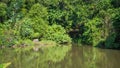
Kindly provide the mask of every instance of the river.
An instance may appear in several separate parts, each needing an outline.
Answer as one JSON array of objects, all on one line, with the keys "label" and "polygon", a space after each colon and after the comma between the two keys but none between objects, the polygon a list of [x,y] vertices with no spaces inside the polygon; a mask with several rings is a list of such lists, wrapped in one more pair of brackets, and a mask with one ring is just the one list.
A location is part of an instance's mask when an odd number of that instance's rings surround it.
[{"label": "river", "polygon": [[119,68],[120,66],[120,50],[104,49],[97,48],[89,46],[85,46],[77,47],[78,46],[71,47],[67,46],[61,47],[60,46],[58,47],[44,48],[37,52],[33,51],[34,50],[26,51],[23,50],[19,51],[9,48],[7,49],[1,49],[0,52],[0,63],[4,63],[11,62],[11,65],[8,66],[8,68]]}]

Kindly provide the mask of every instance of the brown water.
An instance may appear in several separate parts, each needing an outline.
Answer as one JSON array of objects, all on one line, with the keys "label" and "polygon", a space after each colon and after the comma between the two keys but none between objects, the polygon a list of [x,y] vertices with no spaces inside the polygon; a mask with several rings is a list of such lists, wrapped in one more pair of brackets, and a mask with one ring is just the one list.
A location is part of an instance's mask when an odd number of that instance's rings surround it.
[{"label": "brown water", "polygon": [[120,50],[101,49],[88,46],[77,47],[73,47],[71,48],[66,46],[64,47],[58,47],[42,49],[42,50],[38,52],[30,51],[22,51],[24,50],[19,51],[15,51],[12,49],[1,49],[0,52],[0,63],[4,63],[11,62],[11,65],[7,68],[120,68]]}]

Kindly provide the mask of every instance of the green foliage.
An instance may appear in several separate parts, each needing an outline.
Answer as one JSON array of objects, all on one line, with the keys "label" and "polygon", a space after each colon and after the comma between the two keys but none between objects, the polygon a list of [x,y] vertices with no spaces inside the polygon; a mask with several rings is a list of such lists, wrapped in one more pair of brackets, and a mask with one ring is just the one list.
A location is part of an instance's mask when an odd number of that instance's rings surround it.
[{"label": "green foliage", "polygon": [[9,7],[7,9],[7,16],[9,20],[10,18],[10,22],[12,22],[12,24],[16,23],[16,21],[20,20],[23,16],[22,12],[21,11],[21,10],[23,6],[23,0],[13,0],[9,2],[8,5]]},{"label": "green foliage", "polygon": [[[0,22],[3,23],[3,24],[0,24],[1,27],[2,25],[1,36],[3,39],[10,38],[15,39],[14,37],[18,36],[17,37],[17,39],[32,39],[37,38],[40,40],[44,39],[45,40],[52,40],[58,42],[56,43],[60,43],[71,42],[71,38],[74,38],[77,42],[83,43],[91,45],[96,46],[100,41],[105,42],[105,46],[107,47],[114,48],[114,45],[109,45],[111,44],[113,43],[118,45],[120,41],[119,40],[119,33],[120,35],[119,27],[119,23],[120,9],[120,4],[119,0],[74,0],[73,1],[69,0],[1,0],[0,3]],[[4,26],[6,29],[4,29],[3,26],[5,21],[9,22],[8,23],[8,24]],[[72,37],[70,38],[68,34],[72,35],[70,36]],[[111,41],[110,44],[108,42],[109,41]],[[13,31],[10,33],[9,31],[11,31]],[[5,45],[7,44],[3,44],[1,45]],[[102,41],[105,40],[106,38],[106,41]],[[8,32],[8,33],[6,33],[4,32]],[[114,33],[115,35],[115,36],[113,35]]]},{"label": "green foliage", "polygon": [[[115,30],[115,31],[119,36],[120,32],[119,34],[120,28],[120,12],[117,14],[116,15],[113,19],[113,26]],[[120,10],[119,8],[118,12]]]},{"label": "green foliage", "polygon": [[32,18],[39,18],[37,19],[41,18],[46,19],[47,17],[48,11],[47,13],[47,8],[43,6],[38,3],[36,4],[34,4],[31,8],[29,12],[29,17]]},{"label": "green foliage", "polygon": [[118,13],[118,15],[117,13],[113,19],[113,27],[114,31],[112,32],[111,33],[106,40],[105,43],[106,48],[120,48],[120,22],[119,24],[120,20],[120,14],[119,16],[120,13]]},{"label": "green foliage", "polygon": [[97,5],[96,9],[101,10],[101,9],[106,10],[112,7],[110,3],[112,1],[110,0],[99,0],[101,1],[97,0],[100,2],[96,2],[96,7]]},{"label": "green foliage", "polygon": [[112,48],[116,47],[117,49],[117,47],[118,46],[114,45],[116,36],[115,34],[111,34],[110,37],[109,35],[105,42],[105,47],[108,48]]},{"label": "green foliage", "polygon": [[39,3],[44,5],[47,6],[52,6],[57,7],[58,3],[59,5],[59,0],[37,0],[38,3],[39,1]]},{"label": "green foliage", "polygon": [[26,19],[25,18],[21,24],[20,30],[19,34],[20,33],[21,38],[32,38],[32,34],[34,34],[34,32],[31,20],[27,18]]},{"label": "green foliage", "polygon": [[11,26],[7,26],[9,25],[7,23],[6,25],[2,25],[2,27],[0,27],[0,45],[3,46],[10,46],[14,45],[16,40],[17,40],[17,36],[14,36],[14,30],[13,30],[9,28],[6,28]]},{"label": "green foliage", "polygon": [[[46,22],[48,11],[47,13],[47,8],[38,3],[36,4],[34,4],[31,8],[28,15],[29,17],[32,21],[32,25],[35,32],[33,35],[34,38],[35,34],[38,38],[41,38],[43,35],[45,31],[48,26],[47,21]],[[39,33],[39,34],[38,35],[38,33]]]},{"label": "green foliage", "polygon": [[40,39],[45,33],[45,31],[48,26],[47,22],[46,24],[44,20],[39,18],[40,19],[36,18],[32,19],[28,18],[24,18],[26,19],[23,19],[22,23],[20,25],[20,33],[19,31],[21,38],[25,39],[26,38],[30,39],[35,38],[39,38]]},{"label": "green foliage", "polygon": [[7,10],[7,5],[5,3],[1,2],[0,3],[0,22],[3,23],[6,19],[6,15],[7,13],[6,8]]},{"label": "green foliage", "polygon": [[33,33],[31,37],[34,38],[39,38],[40,37],[40,33],[38,32],[34,33]]},{"label": "green foliage", "polygon": [[102,29],[101,31],[102,25],[102,21],[98,18],[94,18],[93,20],[89,20],[89,22],[87,23],[85,23],[84,27],[85,25],[85,32],[83,34],[83,40],[84,38],[83,42],[89,44],[90,45],[94,45],[94,46],[98,44],[101,39],[101,35],[102,37],[101,33]]},{"label": "green foliage", "polygon": [[111,3],[115,8],[119,8],[120,7],[120,3],[119,0],[112,0]]},{"label": "green foliage", "polygon": [[39,33],[39,37],[37,38],[41,38],[45,33],[45,29],[46,30],[48,26],[47,22],[40,18],[34,18],[36,19],[32,19],[32,25],[35,32],[35,33]]},{"label": "green foliage", "polygon": [[34,5],[36,0],[22,0],[24,1],[24,5],[26,8],[26,9],[30,10],[30,8]]},{"label": "green foliage", "polygon": [[120,40],[119,42],[120,38],[120,32],[119,34],[120,30],[120,25],[119,27],[120,23],[119,24],[120,20],[120,12],[119,11],[120,9],[115,9],[111,19],[112,19],[112,23],[113,21],[112,26],[111,30],[112,30],[109,35],[105,41],[104,46],[105,44],[105,48],[113,48],[117,49],[118,48],[119,50],[120,46]]},{"label": "green foliage", "polygon": [[31,39],[27,39],[21,40],[23,39],[20,40],[15,42],[16,44],[14,45],[19,46],[24,46],[22,47],[27,46],[33,46],[34,45],[33,41],[29,40]]},{"label": "green foliage", "polygon": [[50,26],[46,29],[45,34],[44,34],[42,39],[56,41],[58,43],[70,43],[71,42],[71,38],[67,35],[65,30],[62,26],[58,25],[53,25],[51,26]]},{"label": "green foliage", "polygon": [[4,3],[0,2],[0,16],[5,16],[7,12],[6,13],[7,5]]}]

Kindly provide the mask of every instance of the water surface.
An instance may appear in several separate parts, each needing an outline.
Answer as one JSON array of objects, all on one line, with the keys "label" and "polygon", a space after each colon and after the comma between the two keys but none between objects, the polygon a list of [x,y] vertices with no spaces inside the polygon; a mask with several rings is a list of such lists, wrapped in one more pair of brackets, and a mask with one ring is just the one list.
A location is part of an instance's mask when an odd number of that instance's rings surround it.
[{"label": "water surface", "polygon": [[42,49],[38,52],[35,52],[31,50],[32,51],[26,51],[22,50],[20,51],[16,51],[12,49],[1,49],[0,52],[0,63],[4,63],[11,62],[11,65],[7,68],[119,68],[120,66],[120,52],[119,50],[103,49],[96,48],[88,46],[74,47],[70,48],[72,47],[63,46],[65,47],[54,47]]}]

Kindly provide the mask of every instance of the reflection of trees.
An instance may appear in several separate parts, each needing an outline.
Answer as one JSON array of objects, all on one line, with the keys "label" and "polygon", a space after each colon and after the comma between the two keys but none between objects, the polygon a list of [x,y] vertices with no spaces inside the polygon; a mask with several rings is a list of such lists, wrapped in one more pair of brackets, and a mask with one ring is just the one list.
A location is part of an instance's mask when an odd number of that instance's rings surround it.
[{"label": "reflection of trees", "polygon": [[83,52],[84,56],[83,54],[84,58],[84,68],[100,68],[102,67],[98,65],[102,63],[98,63],[101,62],[102,62],[104,58],[101,57],[104,57],[104,53],[100,52],[99,49],[88,47],[87,50],[84,46],[83,48],[83,50],[84,54]]},{"label": "reflection of trees", "polygon": [[61,60],[63,61],[57,63],[56,66],[56,68],[83,68],[83,51],[81,47],[73,47],[71,51],[70,50],[68,54],[67,52],[67,54],[64,59],[65,60]]},{"label": "reflection of trees", "polygon": [[0,52],[0,63],[12,62],[12,65],[11,63],[10,68],[119,68],[120,58],[119,60],[120,55],[120,51],[114,50],[112,50],[100,49],[87,46],[81,47],[73,47],[71,51],[70,48],[72,47],[63,46],[65,47],[58,47],[44,48],[39,52],[27,51],[29,52],[22,51],[16,52],[12,50],[6,49],[8,50],[4,49],[6,50],[0,50],[1,51],[3,52]]},{"label": "reflection of trees", "polygon": [[26,52],[22,51],[18,51],[16,52],[12,50],[8,51],[10,50],[3,51],[2,55],[0,55],[0,58],[3,58],[1,62],[0,60],[0,63],[8,62],[8,61],[13,63],[10,65],[10,68],[51,68],[49,67],[53,68],[57,68],[53,65],[58,62],[59,62],[64,59],[64,56],[65,58],[67,52],[69,51],[71,47],[69,46],[62,46],[64,47],[60,46],[62,47],[54,47],[44,48],[39,52],[28,51]]},{"label": "reflection of trees", "polygon": [[84,47],[83,50],[84,54],[83,52],[84,60],[84,68],[118,68],[119,62],[120,64],[120,61],[118,57],[120,57],[119,52],[120,51],[108,50],[103,49],[105,50],[96,48],[88,47],[89,48]]}]

